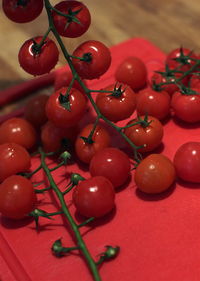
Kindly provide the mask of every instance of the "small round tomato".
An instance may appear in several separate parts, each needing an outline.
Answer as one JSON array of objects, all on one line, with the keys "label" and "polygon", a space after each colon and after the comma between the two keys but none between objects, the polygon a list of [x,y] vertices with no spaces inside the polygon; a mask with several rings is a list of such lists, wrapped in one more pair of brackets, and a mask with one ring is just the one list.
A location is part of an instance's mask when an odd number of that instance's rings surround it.
[{"label": "small round tomato", "polygon": [[180,146],[178,150],[176,152],[174,158],[174,164],[176,171],[178,177],[185,181],[195,183],[200,183],[200,142],[187,142]]},{"label": "small round tomato", "polygon": [[75,188],[73,194],[73,202],[78,212],[82,215],[88,217],[101,217],[105,215],[111,211],[114,208],[115,204],[115,192],[112,184],[107,178],[100,176],[96,176],[98,177],[93,177],[86,180],[80,182]]},{"label": "small round tomato", "polygon": [[28,149],[32,148],[36,143],[37,138],[35,129],[34,128],[31,124],[31,123],[26,120],[22,118],[19,118],[15,117],[5,121],[5,122],[0,125],[0,144],[11,142],[16,143]]},{"label": "small round tomato", "polygon": [[156,91],[150,88],[146,88],[146,89],[140,91],[137,96],[137,105],[136,107],[138,115],[145,115],[147,114],[157,118],[157,119],[161,120],[165,118],[169,114],[170,110],[170,98],[169,94],[165,91]]},{"label": "small round tomato", "polygon": [[31,158],[29,154],[25,148],[15,143],[5,143],[0,145],[0,182],[1,182],[8,177],[15,174],[28,171],[31,165]]},{"label": "small round tomato", "polygon": [[[78,57],[78,58],[72,58],[72,62],[78,74],[84,79],[94,79],[98,78],[106,72],[110,66],[111,62],[111,57],[110,50],[102,43],[98,41],[91,40],[89,41],[83,42],[82,44],[77,47],[73,53],[73,56]],[[82,58],[81,61],[79,58]]]},{"label": "small round tomato", "polygon": [[26,216],[34,209],[36,202],[36,194],[35,194],[33,186],[30,180],[23,177],[19,175],[14,175],[9,177],[3,181],[0,186],[0,213],[4,216],[8,218],[15,219],[22,219]]},{"label": "small round tomato", "polygon": [[137,57],[128,57],[118,66],[116,72],[115,71],[115,76],[116,80],[125,84],[129,85],[132,89],[136,91],[142,88],[146,85],[147,81],[147,69],[145,65],[141,59]]},{"label": "small round tomato", "polygon": [[59,53],[58,49],[55,43],[51,39],[47,38],[46,38],[41,47],[38,47],[42,40],[42,36],[37,36],[39,37],[32,38],[26,41],[25,42],[20,49],[18,56],[18,59],[21,67],[28,73],[34,75],[40,75],[45,74],[49,72],[54,68],[58,61]]},{"label": "small round tomato", "polygon": [[6,16],[11,20],[18,23],[26,23],[32,21],[39,16],[42,11],[43,7],[43,0],[36,0],[38,1],[32,0],[3,0],[2,5],[3,10]]},{"label": "small round tomato", "polygon": [[110,141],[111,143],[110,137],[106,129],[100,125],[97,125],[94,132],[92,137],[91,140],[83,139],[80,137],[88,138],[90,133],[92,130],[94,125],[92,124],[88,124],[87,126],[83,128],[76,140],[75,145],[76,154],[81,161],[85,163],[90,163],[90,162],[92,158],[95,154],[96,153],[106,147],[110,146]]},{"label": "small round tomato", "polygon": [[131,165],[130,166],[130,161],[128,157],[125,153],[120,150],[116,148],[108,147],[110,148],[105,148],[94,155],[90,163],[90,168],[89,166],[90,174],[93,176],[103,176],[109,179],[110,180],[114,187],[118,187],[124,184],[127,180],[130,175]]},{"label": "small round tomato", "polygon": [[104,92],[98,94],[96,101],[97,106],[102,114],[103,115],[108,119],[114,122],[117,122],[125,119],[131,116],[134,111],[136,107],[136,95],[130,87],[126,85],[120,85],[118,88],[117,86],[113,84],[101,90],[110,91],[114,91],[113,94]]},{"label": "small round tomato", "polygon": [[161,154],[151,154],[148,156],[140,162],[135,171],[134,179],[138,189],[146,193],[153,194],[160,193],[166,190],[171,186],[175,179],[176,174],[175,173],[175,169],[173,163],[165,156]]},{"label": "small round tomato", "polygon": [[137,151],[141,152],[146,152],[151,151],[160,145],[161,142],[163,137],[163,127],[159,120],[154,117],[150,116],[149,115],[147,121],[145,116],[141,116],[128,122],[127,125],[128,125],[139,122],[141,123],[132,126],[125,129],[124,132],[133,143],[137,146],[145,146]]},{"label": "small round tomato", "polygon": [[77,90],[78,89],[72,88],[71,88],[68,95],[67,94],[66,96],[68,87],[63,87],[51,95],[46,105],[46,113],[48,118],[54,125],[58,127],[65,128],[71,127],[75,125],[79,122],[83,115],[86,109],[86,100],[82,93]]},{"label": "small round tomato", "polygon": [[65,17],[59,14],[54,10],[52,12],[52,16],[54,24],[58,32],[61,36],[73,38],[78,37],[85,33],[88,29],[91,23],[91,18],[90,13],[87,7],[82,3],[78,1],[63,1],[56,4],[54,8],[66,15]]}]

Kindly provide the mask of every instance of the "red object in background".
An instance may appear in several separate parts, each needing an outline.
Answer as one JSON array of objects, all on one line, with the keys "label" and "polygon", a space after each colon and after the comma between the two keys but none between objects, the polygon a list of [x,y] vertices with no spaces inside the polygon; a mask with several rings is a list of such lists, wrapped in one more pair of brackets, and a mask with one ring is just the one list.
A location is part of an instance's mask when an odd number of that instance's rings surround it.
[{"label": "red object in background", "polygon": [[[175,187],[162,194],[149,196],[138,191],[132,179],[128,185],[116,194],[116,212],[94,224],[95,228],[90,231],[90,226],[83,227],[84,238],[94,258],[104,250],[105,245],[119,245],[121,250],[117,258],[103,265],[100,270],[103,281],[189,281],[198,281],[200,277],[200,269],[199,265],[200,255],[200,237],[199,233],[200,223],[199,184],[177,183]],[[50,249],[53,242],[63,236],[62,242],[67,246],[74,246],[73,241],[66,228],[62,227],[63,223],[62,217],[58,216],[54,221],[50,222],[45,219],[41,219],[41,229],[39,233],[35,231],[33,222],[29,224],[25,222],[20,223],[11,222],[1,218],[0,233],[0,279],[7,281],[54,281],[58,280],[81,281],[93,281],[90,273],[82,259],[79,255],[72,255],[59,259],[53,256]],[[144,61],[148,70],[148,76],[152,76],[152,72],[162,67],[166,56],[156,47],[146,40],[136,38],[115,46],[111,50],[113,60],[109,71],[99,80],[90,81],[89,88],[100,89],[114,82],[114,71],[121,61],[131,55],[136,55]],[[200,130],[197,126],[192,128],[182,122],[175,122],[169,119],[164,126],[163,148],[159,148],[161,152],[172,160],[176,151],[180,145],[188,141],[199,141]],[[51,201],[57,202],[53,196],[46,194],[39,197],[44,203],[43,208],[48,211],[57,209],[51,205]],[[82,176],[89,177],[89,173],[80,169],[75,165],[68,165],[67,174],[71,172],[81,172]],[[56,181],[63,181],[63,177],[55,174]],[[61,191],[66,187],[66,181],[60,184]],[[65,197],[68,204],[71,200],[70,193]],[[33,168],[37,167],[39,161],[33,160]],[[70,211],[75,215],[75,208],[70,205]],[[42,175],[38,175],[37,181],[43,180]],[[125,126],[127,120],[118,123]],[[61,172],[66,173],[66,169],[61,167]],[[124,144],[120,141],[120,148]],[[76,218],[79,219],[76,213]]]}]

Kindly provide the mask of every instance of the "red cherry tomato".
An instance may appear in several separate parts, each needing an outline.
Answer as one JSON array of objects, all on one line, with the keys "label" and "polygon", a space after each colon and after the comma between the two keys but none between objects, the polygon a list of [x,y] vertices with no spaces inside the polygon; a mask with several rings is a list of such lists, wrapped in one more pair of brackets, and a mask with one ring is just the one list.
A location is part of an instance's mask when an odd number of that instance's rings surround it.
[{"label": "red cherry tomato", "polygon": [[54,125],[58,127],[65,128],[71,127],[77,124],[82,117],[86,109],[86,101],[84,96],[77,89],[73,88],[70,90],[69,95],[65,103],[64,101],[60,101],[60,95],[65,96],[67,92],[68,87],[63,87],[50,96],[46,106],[46,113],[48,118]]},{"label": "red cherry tomato", "polygon": [[151,154],[141,161],[141,162],[137,167],[135,171],[134,179],[138,189],[146,193],[153,194],[160,193],[166,190],[171,186],[175,179],[175,169],[173,163],[165,156],[161,154]]},{"label": "red cherry tomato", "polygon": [[33,38],[26,41],[25,42],[20,49],[18,56],[18,59],[21,67],[28,73],[34,75],[40,75],[45,74],[51,71],[55,66],[58,60],[59,54],[58,48],[57,47],[55,43],[51,39],[47,38],[45,40],[43,44],[42,43],[42,47],[37,50],[37,46],[41,43],[42,38],[43,37],[40,36]]},{"label": "red cherry tomato", "polygon": [[78,74],[84,79],[94,79],[98,78],[107,71],[110,66],[111,62],[111,57],[110,50],[102,43],[98,41],[91,40],[89,41],[84,42],[80,45],[79,45],[73,53],[73,56],[86,59],[86,61],[75,58],[72,58],[72,62]]},{"label": "red cherry tomato", "polygon": [[109,179],[112,183],[114,187],[118,187],[124,184],[127,180],[130,175],[130,170],[131,168],[130,161],[127,155],[119,149],[110,147],[111,148],[105,148],[94,155],[90,163],[90,165],[89,169],[92,176],[103,176]]},{"label": "red cherry tomato", "polygon": [[176,152],[174,158],[174,164],[176,171],[178,177],[185,181],[195,183],[200,183],[200,142],[187,142],[180,146],[178,150]]},{"label": "red cherry tomato", "polygon": [[14,175],[9,177],[3,181],[0,186],[0,213],[4,216],[8,218],[15,219],[22,219],[27,215],[34,209],[36,202],[36,197],[33,186],[30,180],[18,175]]},{"label": "red cherry tomato", "polygon": [[154,90],[150,88],[146,88],[146,89],[140,91],[137,96],[137,105],[136,107],[138,115],[145,115],[147,114],[157,118],[157,119],[161,120],[165,118],[169,114],[170,110],[170,97],[168,93],[164,91],[160,91],[160,92]]},{"label": "red cherry tomato", "polygon": [[82,3],[78,1],[63,1],[56,4],[54,8],[66,15],[70,16],[67,18],[59,14],[55,11],[53,9],[52,15],[53,21],[56,28],[58,32],[61,36],[73,38],[78,37],[85,33],[88,29],[90,25],[91,21],[91,18],[90,13],[87,7]]},{"label": "red cherry tomato", "polygon": [[200,77],[197,75],[192,75],[189,82],[191,88],[194,89],[198,89],[199,92],[200,90]]},{"label": "red cherry tomato", "polygon": [[117,88],[115,85],[111,85],[107,87],[102,90],[108,91],[112,91],[116,92],[112,94],[108,93],[99,93],[96,100],[96,103],[101,113],[108,119],[114,122],[119,122],[117,121],[123,120],[131,116],[134,111],[136,107],[136,95],[130,87],[125,85],[121,85]]},{"label": "red cherry tomato", "polygon": [[128,137],[135,145],[140,146],[144,145],[144,147],[140,149],[137,150],[141,152],[146,152],[151,151],[160,145],[161,142],[163,137],[163,127],[159,120],[157,118],[150,116],[148,116],[148,120],[144,122],[145,118],[145,116],[140,116],[140,118],[132,119],[134,120],[129,121],[127,125],[129,125],[141,121],[139,120],[143,120],[143,123],[138,124],[132,126],[125,129],[124,132]]},{"label": "red cherry tomato", "polygon": [[145,65],[141,59],[137,57],[128,57],[119,65],[116,71],[115,76],[116,80],[125,84],[129,85],[132,89],[137,91],[145,86],[147,81],[147,70]]},{"label": "red cherry tomato", "polygon": [[93,124],[88,124],[87,126],[83,128],[76,140],[75,145],[75,147],[76,153],[79,159],[85,163],[89,163],[94,155],[95,155],[95,153],[101,150],[106,147],[110,146],[110,141],[111,143],[110,137],[106,129],[100,125],[97,125],[93,134],[92,139],[92,143],[89,143],[81,138],[79,137],[83,137],[88,138],[89,135],[93,128]]},{"label": "red cherry tomato", "polygon": [[17,0],[3,0],[2,5],[3,10],[7,17],[11,20],[18,23],[26,23],[32,21],[39,16],[42,11],[43,7],[43,0],[36,0],[38,1],[32,0],[25,0],[21,1]]},{"label": "red cherry tomato", "polygon": [[1,182],[8,177],[15,174],[28,171],[31,165],[31,158],[29,154],[25,148],[15,143],[6,143],[0,145],[0,182]]},{"label": "red cherry tomato", "polygon": [[37,138],[35,129],[34,128],[31,124],[31,123],[26,120],[22,118],[18,118],[14,117],[14,118],[9,119],[0,125],[0,144],[11,142],[16,143],[28,149],[32,148],[36,143]]},{"label": "red cherry tomato", "polygon": [[73,202],[78,212],[82,215],[88,217],[101,217],[107,214],[108,213],[114,208],[115,204],[115,194],[113,186],[111,182],[107,179],[105,177],[97,176],[80,182],[74,190],[73,195]]}]

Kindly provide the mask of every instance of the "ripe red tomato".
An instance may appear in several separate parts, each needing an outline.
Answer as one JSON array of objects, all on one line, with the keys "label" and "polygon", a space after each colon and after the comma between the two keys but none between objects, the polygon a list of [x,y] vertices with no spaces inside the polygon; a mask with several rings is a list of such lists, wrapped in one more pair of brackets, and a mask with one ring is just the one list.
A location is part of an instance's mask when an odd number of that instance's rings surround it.
[{"label": "ripe red tomato", "polygon": [[43,7],[43,0],[36,0],[38,1],[32,0],[25,0],[21,1],[17,0],[3,0],[2,3],[2,7],[4,12],[9,19],[15,22],[20,23],[26,23],[32,21],[39,16],[42,11]]},{"label": "ripe red tomato", "polygon": [[63,1],[56,4],[54,8],[63,13],[69,16],[68,18],[58,14],[57,12],[53,10],[52,12],[52,16],[54,24],[58,32],[61,36],[73,38],[78,37],[85,33],[88,29],[90,25],[91,21],[91,18],[90,13],[87,7],[82,3],[78,1]]},{"label": "ripe red tomato", "polygon": [[98,177],[93,177],[86,180],[80,182],[75,188],[73,194],[73,202],[78,212],[82,215],[88,217],[101,217],[105,215],[111,211],[114,208],[115,204],[115,192],[112,184],[107,178],[100,176],[96,176]]},{"label": "ripe red tomato", "polygon": [[81,78],[86,79],[94,79],[98,78],[107,71],[110,66],[111,62],[111,57],[110,50],[102,43],[98,41],[91,40],[89,41],[83,42],[82,44],[77,47],[73,53],[73,56],[81,58],[85,58],[88,60],[86,61],[75,58],[72,58],[72,62],[77,72],[80,76]]},{"label": "ripe red tomato", "polygon": [[[124,132],[128,137],[135,145],[140,146],[144,145],[145,146],[137,151],[141,152],[146,152],[151,151],[160,145],[161,142],[163,137],[163,127],[159,120],[157,118],[150,116],[148,116],[148,120],[146,122],[147,124],[143,123],[135,125],[125,129]],[[141,120],[145,120],[145,116],[141,116],[138,118],[136,118],[128,122],[127,125],[135,123],[140,121]]]},{"label": "ripe red tomato", "polygon": [[8,218],[15,219],[22,219],[26,216],[34,209],[36,202],[36,194],[35,194],[33,186],[30,180],[23,177],[19,175],[14,175],[9,177],[3,181],[0,186],[0,213],[4,216]]},{"label": "ripe red tomato", "polygon": [[[60,97],[60,95],[66,96],[65,95],[67,92],[68,87],[63,87],[51,95],[46,105],[46,113],[48,118],[54,125],[58,127],[65,128],[71,127],[77,124],[82,117],[86,109],[86,101],[83,95],[77,89],[73,88],[69,91],[69,96],[64,104],[61,104]],[[69,107],[69,109],[68,109],[63,106]]]},{"label": "ripe red tomato", "polygon": [[111,148],[105,148],[94,155],[90,163],[90,168],[89,166],[90,174],[93,176],[103,176],[109,179],[113,185],[114,187],[118,187],[124,184],[127,180],[130,175],[130,170],[131,168],[130,161],[127,155],[119,149],[110,147]]},{"label": "ripe red tomato", "polygon": [[117,121],[123,120],[131,116],[134,111],[136,107],[136,95],[130,87],[126,85],[121,85],[117,87],[113,84],[109,86],[103,89],[103,90],[108,91],[112,91],[116,92],[114,94],[106,93],[99,93],[96,100],[96,103],[101,113],[108,119],[114,122],[119,122]]},{"label": "ripe red tomato", "polygon": [[37,139],[36,132],[33,126],[26,120],[22,118],[19,118],[16,117],[9,119],[1,124],[0,127],[0,144],[11,142],[16,143],[28,149],[32,148],[36,143]]},{"label": "ripe red tomato", "polygon": [[128,57],[118,66],[116,72],[115,71],[115,76],[116,80],[125,84],[129,85],[132,89],[136,91],[142,88],[146,85],[147,79],[147,70],[145,65],[141,59],[137,57]]},{"label": "ripe red tomato", "polygon": [[200,77],[197,75],[192,75],[189,82],[190,84],[191,89],[198,89],[199,92],[200,90]]},{"label": "ripe red tomato", "polygon": [[174,164],[176,171],[178,177],[185,181],[195,183],[200,183],[200,142],[187,142],[180,146],[178,150],[176,152],[174,158]]},{"label": "ripe red tomato", "polygon": [[21,67],[28,73],[34,75],[40,75],[45,74],[51,71],[55,66],[58,60],[59,54],[58,48],[57,47],[55,43],[51,39],[47,38],[45,40],[40,49],[38,51],[37,48],[38,44],[41,42],[42,38],[41,36],[37,36],[39,37],[32,38],[26,41],[25,42],[20,49],[18,56],[18,59]]},{"label": "ripe red tomato", "polygon": [[165,118],[169,114],[170,110],[170,97],[168,93],[164,91],[160,91],[160,92],[154,90],[150,88],[146,88],[146,89],[140,91],[137,96],[137,105],[136,107],[138,115],[145,115],[147,114],[157,118],[157,119],[161,120]]},{"label": "ripe red tomato", "polygon": [[110,137],[106,129],[100,125],[96,125],[98,126],[96,127],[93,135],[92,138],[93,143],[88,143],[81,138],[80,139],[81,136],[87,138],[92,130],[93,128],[93,124],[89,124],[85,127],[84,127],[78,136],[75,143],[75,147],[76,153],[79,159],[85,163],[90,163],[90,162],[92,158],[95,154],[96,153],[106,147],[110,146],[110,141],[111,143]]},{"label": "ripe red tomato", "polygon": [[146,193],[153,194],[160,193],[166,190],[171,186],[175,179],[176,174],[175,173],[175,169],[173,163],[165,156],[161,154],[151,154],[144,159],[143,159],[137,167],[135,171],[134,179],[138,189]]},{"label": "ripe red tomato", "polygon": [[8,177],[15,174],[22,172],[27,172],[29,169],[31,165],[31,158],[29,154],[25,148],[15,143],[5,143],[0,145],[0,160],[1,158],[0,165],[0,182],[1,182]]},{"label": "ripe red tomato", "polygon": [[180,92],[175,92],[173,96],[171,101],[171,105],[173,112],[173,114],[183,121],[190,123],[194,123],[200,121],[200,96],[198,95],[190,95],[184,94],[179,91]]}]

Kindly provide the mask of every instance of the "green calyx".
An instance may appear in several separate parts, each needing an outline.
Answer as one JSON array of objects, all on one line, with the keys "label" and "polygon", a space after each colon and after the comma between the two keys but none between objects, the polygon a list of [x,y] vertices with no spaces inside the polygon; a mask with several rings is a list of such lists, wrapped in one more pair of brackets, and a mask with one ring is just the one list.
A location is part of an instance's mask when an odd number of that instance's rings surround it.
[{"label": "green calyx", "polygon": [[26,7],[29,1],[27,0],[18,0],[16,4],[17,7],[22,6],[22,7]]},{"label": "green calyx", "polygon": [[152,121],[153,120],[149,121],[148,120],[148,114],[146,114],[143,120],[139,115],[138,120],[138,124],[139,124],[144,128],[148,127],[151,123]]},{"label": "green calyx", "polygon": [[58,257],[61,257],[68,253],[72,252],[71,251],[79,249],[80,248],[76,246],[74,247],[63,247],[61,239],[57,239],[59,240],[56,240],[53,244],[51,249],[54,255]]},{"label": "green calyx", "polygon": [[172,59],[178,62],[183,65],[190,65],[191,63],[191,56],[193,52],[191,51],[188,55],[184,55],[182,46],[180,49],[180,56],[176,58],[174,58]]},{"label": "green calyx", "polygon": [[192,88],[185,87],[184,85],[180,85],[182,86],[179,86],[181,94],[184,95],[189,95],[187,96],[195,95],[199,95],[199,93],[194,90],[190,89]]},{"label": "green calyx", "polygon": [[113,97],[120,98],[122,96],[126,89],[126,88],[122,90],[122,85],[119,85],[119,87],[117,87],[117,84],[116,84],[112,93],[113,94],[108,95]]},{"label": "green calyx", "polygon": [[61,92],[59,96],[59,101],[62,107],[63,107],[70,112],[71,111],[71,107],[69,97],[69,93],[66,93],[66,95],[63,95]]}]

